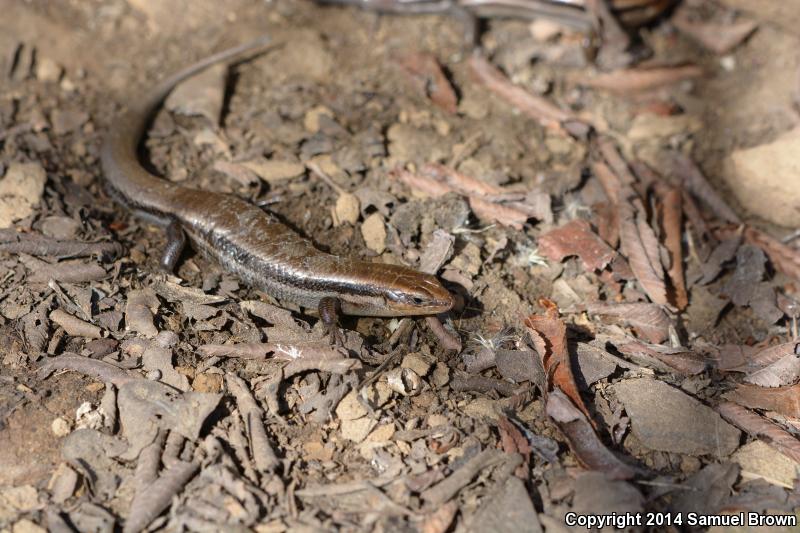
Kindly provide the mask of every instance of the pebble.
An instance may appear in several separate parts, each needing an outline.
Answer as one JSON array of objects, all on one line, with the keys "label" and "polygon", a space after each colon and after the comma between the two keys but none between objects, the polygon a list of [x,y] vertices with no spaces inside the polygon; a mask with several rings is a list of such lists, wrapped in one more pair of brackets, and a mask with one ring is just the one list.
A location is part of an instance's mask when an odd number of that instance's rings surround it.
[{"label": "pebble", "polygon": [[41,221],[40,229],[45,236],[60,240],[65,240],[74,239],[77,235],[81,227],[79,222],[69,217],[63,216],[48,216]]},{"label": "pebble", "polygon": [[723,177],[741,204],[750,212],[778,225],[795,228],[800,226],[800,161],[797,156],[800,151],[800,128],[796,128],[780,136],[772,142],[749,148],[733,151],[725,161]]},{"label": "pebble", "polygon": [[342,193],[337,199],[334,209],[334,225],[338,226],[345,223],[354,224],[357,222],[360,212],[360,203],[358,197],[350,193]]},{"label": "pebble", "polygon": [[379,254],[383,252],[386,247],[385,243],[387,234],[383,220],[379,213],[374,213],[366,218],[361,227],[361,232],[366,244],[369,249],[374,251]]},{"label": "pebble", "polygon": [[78,129],[89,120],[89,115],[84,111],[73,109],[55,109],[50,116],[50,120],[52,128],[54,134],[59,135],[63,135]]},{"label": "pebble", "polygon": [[528,26],[531,36],[538,42],[546,42],[558,36],[562,32],[563,28],[562,26],[555,22],[547,20],[544,18],[537,18]]},{"label": "pebble", "polygon": [[619,399],[623,403],[631,421],[632,432],[644,446],[652,450],[693,455],[713,455],[717,457],[727,457],[738,447],[741,432],[726,422],[714,410],[678,389],[660,381],[646,378],[624,380],[614,385],[613,389]]},{"label": "pebble", "polygon": [[331,118],[334,118],[333,112],[325,106],[316,106],[307,111],[304,117],[304,126],[306,130],[312,133],[317,133],[320,129],[320,118],[322,115],[326,115]]},{"label": "pebble", "polygon": [[71,426],[70,422],[63,417],[59,417],[55,418],[51,424],[51,430],[56,437],[64,437],[70,434],[71,430]]},{"label": "pebble", "polygon": [[298,177],[305,173],[305,167],[302,163],[283,160],[268,160],[262,158],[243,162],[242,165],[254,172],[259,177],[268,183],[276,182],[290,179]]},{"label": "pebble", "polygon": [[58,82],[63,74],[63,68],[51,59],[45,57],[41,58],[38,58],[35,69],[36,78],[40,81],[45,83]]}]

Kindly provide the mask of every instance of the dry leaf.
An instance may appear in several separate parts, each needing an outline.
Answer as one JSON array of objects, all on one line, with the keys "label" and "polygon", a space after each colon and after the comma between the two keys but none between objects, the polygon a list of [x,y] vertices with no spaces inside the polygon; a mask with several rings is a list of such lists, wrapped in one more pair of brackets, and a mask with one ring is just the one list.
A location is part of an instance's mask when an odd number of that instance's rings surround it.
[{"label": "dry leaf", "polygon": [[566,257],[575,255],[579,256],[585,269],[589,271],[602,270],[615,257],[615,252],[591,230],[589,223],[582,219],[576,219],[539,237],[538,244],[540,253],[554,261],[561,261]]},{"label": "dry leaf", "polygon": [[682,195],[680,189],[673,187],[656,187],[659,198],[659,216],[663,237],[663,242],[670,255],[670,263],[667,273],[671,282],[671,290],[668,295],[670,301],[678,310],[683,310],[688,304],[688,295],[686,289],[683,267],[682,236]]},{"label": "dry leaf", "polygon": [[474,54],[470,59],[470,66],[475,77],[490,90],[530,117],[538,121],[542,126],[559,131],[563,131],[562,125],[572,133],[578,136],[585,135],[588,131],[588,126],[579,122],[577,118],[569,112],[562,110],[547,100],[534,95],[515,85],[500,71],[480,54]]},{"label": "dry leaf", "polygon": [[622,319],[632,327],[636,329],[639,334],[651,343],[659,344],[668,338],[669,318],[659,305],[642,302],[615,304],[598,303],[587,304],[586,309],[587,313],[617,317]]},{"label": "dry leaf", "polygon": [[726,398],[749,408],[775,411],[785,416],[796,418],[800,418],[800,384],[771,388],[766,388],[754,385],[738,384],[736,389],[726,394]]},{"label": "dry leaf", "polygon": [[682,178],[684,187],[690,191],[693,195],[705,203],[722,221],[740,224],[741,220],[708,181],[694,162],[686,156],[679,152],[672,152],[668,163],[671,167],[667,173],[673,173]]},{"label": "dry leaf", "polygon": [[776,269],[784,274],[797,280],[800,280],[800,250],[793,249],[778,240],[763,232],[750,227],[746,227],[744,233],[744,237],[746,241],[759,247],[765,252]]},{"label": "dry leaf", "polygon": [[758,25],[754,20],[742,20],[730,21],[730,13],[724,14],[726,20],[719,22],[695,19],[691,6],[683,4],[676,11],[670,20],[673,25],[681,32],[687,35],[699,43],[705,48],[717,54],[727,54],[754,32]]},{"label": "dry leaf", "polygon": [[654,303],[664,305],[668,303],[663,274],[663,269],[660,258],[659,245],[655,234],[644,218],[644,213],[630,204],[620,203],[620,237],[622,253],[627,257],[631,268],[643,289]]},{"label": "dry leaf", "polygon": [[646,344],[638,342],[612,342],[622,354],[630,356],[635,355],[640,356],[651,357],[663,363],[672,370],[680,374],[687,375],[694,375],[704,371],[707,365],[707,361],[701,356],[693,351],[682,348],[675,348],[654,344]]},{"label": "dry leaf", "polygon": [[556,387],[563,391],[590,421],[591,417],[581,397],[575,381],[566,343],[566,327],[563,321],[558,318],[558,311],[554,303],[544,300],[545,314],[541,315],[532,315],[526,318],[524,322],[529,329],[545,342],[545,350],[537,350],[542,361],[542,365],[548,378],[547,384],[549,389]]},{"label": "dry leaf", "polygon": [[796,461],[800,463],[800,440],[779,426],[752,412],[732,402],[725,402],[717,407],[717,411],[727,420],[744,431],[763,440],[777,450]]},{"label": "dry leaf", "polygon": [[795,350],[777,361],[761,369],[751,373],[743,379],[747,382],[764,387],[778,387],[790,384],[796,381],[800,375],[800,351]]},{"label": "dry leaf", "polygon": [[563,392],[559,389],[554,389],[547,397],[546,411],[549,417],[554,420],[565,436],[571,449],[580,463],[589,469],[601,471],[612,479],[630,479],[636,475],[637,471],[619,460],[611,451],[606,448],[595,432],[584,413],[574,406]]}]

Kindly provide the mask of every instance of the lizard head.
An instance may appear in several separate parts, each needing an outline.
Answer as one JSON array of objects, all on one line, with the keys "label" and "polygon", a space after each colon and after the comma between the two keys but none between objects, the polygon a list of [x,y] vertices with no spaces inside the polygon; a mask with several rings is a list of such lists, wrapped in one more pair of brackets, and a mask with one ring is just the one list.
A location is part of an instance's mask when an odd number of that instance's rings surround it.
[{"label": "lizard head", "polygon": [[454,301],[450,293],[435,276],[423,273],[404,267],[383,264],[371,271],[369,287],[369,294],[351,299],[342,299],[342,311],[346,314],[366,316],[399,316],[432,315],[445,312],[452,308]]}]

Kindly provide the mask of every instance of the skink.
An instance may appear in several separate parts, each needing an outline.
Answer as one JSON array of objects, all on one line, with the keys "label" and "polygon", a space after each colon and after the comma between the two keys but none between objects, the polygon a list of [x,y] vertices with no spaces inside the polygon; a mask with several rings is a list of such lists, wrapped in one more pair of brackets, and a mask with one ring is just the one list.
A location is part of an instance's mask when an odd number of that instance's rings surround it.
[{"label": "skink", "polygon": [[338,340],[337,313],[362,316],[399,316],[439,314],[448,310],[454,305],[452,296],[433,275],[425,274],[403,266],[356,261],[322,252],[267,212],[237,197],[192,189],[163,180],[144,169],[138,159],[139,146],[153,115],[176,84],[213,64],[232,61],[265,46],[267,39],[260,39],[208,57],[167,78],[115,120],[109,130],[102,147],[101,165],[112,196],[137,213],[165,227],[168,240],[160,265],[168,271],[174,270],[188,236],[195,248],[214,259],[249,285],[261,288],[279,301],[290,302],[318,312],[324,324],[329,328],[332,340]]},{"label": "skink", "polygon": [[[469,41],[476,36],[474,29],[474,18],[506,17],[526,19],[547,18],[587,33],[594,29],[595,22],[587,6],[591,0],[316,0],[323,4],[341,4],[356,5],[366,10],[400,14],[418,14],[451,13],[465,21]],[[609,7],[623,25],[633,27],[644,25],[666,11],[677,0],[608,0]]]}]

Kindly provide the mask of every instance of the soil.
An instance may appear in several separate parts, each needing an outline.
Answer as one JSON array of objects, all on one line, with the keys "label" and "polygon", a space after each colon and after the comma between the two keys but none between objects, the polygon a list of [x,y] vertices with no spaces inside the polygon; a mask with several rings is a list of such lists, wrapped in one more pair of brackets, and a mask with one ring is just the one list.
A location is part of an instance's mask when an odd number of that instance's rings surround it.
[{"label": "soil", "polygon": [[[489,524],[506,531],[566,531],[565,513],[752,510],[792,515],[799,497],[793,475],[760,470],[736,455],[758,434],[715,410],[741,382],[726,349],[753,354],[796,336],[798,282],[768,249],[738,242],[709,282],[689,281],[688,308],[663,301],[664,335],[655,339],[635,324],[645,308],[612,314],[591,305],[658,302],[624,247],[602,243],[614,257],[626,257],[636,275],[616,276],[614,266],[586,269],[585,247],[554,259],[541,238],[573,220],[588,220],[604,240],[599,204],[614,204],[592,169],[602,158],[594,141],[545,126],[488,89],[475,75],[459,19],[445,16],[393,16],[302,1],[94,0],[88,1],[0,0],[0,176],[21,163],[37,163],[46,172],[46,185],[30,211],[10,225],[18,235],[44,234],[62,242],[120,243],[123,251],[112,259],[1,252],[0,259],[0,530],[100,523],[97,530],[132,527],[142,456],[121,454],[85,461],[61,449],[80,430],[133,443],[132,427],[91,415],[125,384],[75,371],[37,372],[45,363],[73,353],[117,365],[132,373],[217,398],[174,461],[200,466],[143,525],[172,530],[215,530],[476,531]],[[276,309],[253,311],[241,302],[275,302],[191,249],[185,252],[173,278],[158,270],[165,233],[116,204],[106,191],[99,161],[101,141],[115,117],[159,80],[200,57],[267,33],[275,47],[230,69],[219,123],[161,109],[140,151],[143,164],[159,176],[190,187],[238,195],[265,207],[325,251],[359,260],[412,264],[437,244],[436,229],[451,235],[453,246],[440,273],[458,301],[439,335],[420,318],[400,343],[390,344],[398,319],[343,317],[352,361],[346,372],[331,372],[322,362],[289,376],[284,358],[206,357],[200,346],[326,340],[314,315],[295,308],[284,338]],[[482,26],[480,49],[513,83],[588,122],[630,162],[643,161],[679,189],[687,187],[664,155],[676,152],[689,156],[741,221],[733,230],[699,198],[708,233],[686,222],[679,234],[687,277],[713,262],[708,253],[729,231],[747,235],[744,226],[783,239],[795,229],[754,217],[726,186],[726,159],[735,150],[766,144],[797,126],[798,36],[762,13],[757,0],[738,16],[757,23],[756,31],[730,52],[715,55],[675,29],[668,18],[640,31],[646,66],[699,65],[703,75],[644,93],[613,93],[573,82],[596,71],[584,52],[581,36],[566,31],[538,42],[528,21],[492,19]],[[709,431],[657,410],[671,401],[659,397],[634,407],[614,387],[655,378],[702,407],[702,416],[725,425],[730,446],[723,453],[688,435],[654,435],[634,416],[665,416],[663,424],[695,435]],[[531,191],[550,202],[517,228],[499,215],[480,216],[462,188],[435,198],[400,178],[404,172],[423,176],[433,162],[503,190],[501,195],[474,193],[507,208],[502,193],[534,210]],[[435,58],[458,98],[455,113],[436,103],[402,64],[417,52]],[[551,403],[561,394],[601,447],[623,465],[604,469],[583,457],[569,424]],[[246,404],[233,390],[229,376],[240,376],[251,390],[280,466],[261,469]],[[102,266],[104,275],[90,279],[34,280],[35,271],[70,261]],[[148,335],[131,320],[131,296],[146,290],[155,332],[175,332],[173,341]],[[796,440],[798,422],[792,412],[745,402],[746,406]],[[104,330],[99,340],[70,332],[50,314],[57,307]],[[336,205],[343,193],[354,193],[361,205],[354,224],[337,220]],[[795,386],[790,370],[762,382],[764,365],[744,372],[766,388]],[[675,490],[679,485],[718,492],[692,507]],[[643,223],[656,226],[657,187],[643,194]],[[160,342],[170,364],[154,372],[143,355]],[[243,163],[266,161],[302,169],[295,177]],[[476,471],[444,497],[439,483],[471,468]],[[65,464],[77,474],[73,489],[58,494]],[[9,489],[34,486],[36,498],[15,503]],[[164,285],[193,288],[192,297],[167,297]],[[553,357],[574,371],[575,397]],[[378,245],[363,222],[378,213]],[[737,259],[761,266],[749,279]],[[309,161],[323,170],[335,187],[308,169]],[[779,457],[800,461],[792,444]],[[705,254],[695,235],[712,235]],[[237,171],[220,171],[219,161],[235,162]],[[175,432],[160,429],[168,450]],[[446,335],[458,337],[459,349],[448,348]],[[279,406],[269,404],[278,387]],[[800,253],[789,240],[787,254]],[[492,524],[493,513],[508,519]]]}]

